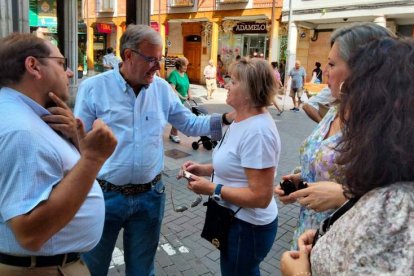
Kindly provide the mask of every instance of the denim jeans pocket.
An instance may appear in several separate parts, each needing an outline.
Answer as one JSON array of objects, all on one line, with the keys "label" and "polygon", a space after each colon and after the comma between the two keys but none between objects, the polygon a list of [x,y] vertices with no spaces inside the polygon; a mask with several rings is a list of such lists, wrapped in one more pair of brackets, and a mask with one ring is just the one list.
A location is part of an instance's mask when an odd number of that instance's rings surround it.
[{"label": "denim jeans pocket", "polygon": [[157,182],[155,185],[154,185],[152,189],[156,194],[160,194],[160,195],[164,194],[165,190],[165,186],[162,181]]}]

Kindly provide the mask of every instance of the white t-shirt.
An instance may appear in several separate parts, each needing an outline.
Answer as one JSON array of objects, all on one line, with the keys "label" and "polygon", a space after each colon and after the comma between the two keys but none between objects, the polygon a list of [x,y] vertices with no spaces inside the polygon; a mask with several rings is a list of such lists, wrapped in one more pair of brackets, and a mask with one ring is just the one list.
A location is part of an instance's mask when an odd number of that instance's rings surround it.
[{"label": "white t-shirt", "polygon": [[[275,123],[270,114],[267,112],[249,118],[238,123],[234,122],[229,126],[222,143],[217,146],[213,153],[214,183],[232,187],[248,187],[248,181],[243,168],[262,169],[272,167],[277,167],[280,154],[280,138]],[[265,225],[271,223],[277,216],[278,212],[276,203],[274,197],[267,208],[241,208],[236,215],[237,218],[255,225]],[[235,211],[240,207],[224,201],[218,203]]]}]

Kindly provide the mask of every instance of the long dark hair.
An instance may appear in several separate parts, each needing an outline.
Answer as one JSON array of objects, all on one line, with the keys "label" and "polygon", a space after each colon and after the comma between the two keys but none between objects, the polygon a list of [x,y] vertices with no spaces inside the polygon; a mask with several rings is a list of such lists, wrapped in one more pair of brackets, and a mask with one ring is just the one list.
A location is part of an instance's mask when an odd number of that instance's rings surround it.
[{"label": "long dark hair", "polygon": [[372,189],[385,186],[400,181],[414,181],[414,40],[399,40],[391,38],[383,38],[372,42],[357,50],[349,62],[350,72],[352,72],[341,88],[341,97],[340,118],[344,124],[342,141],[337,148],[341,153],[336,162],[345,165],[346,178],[345,191],[348,196],[361,196]]}]

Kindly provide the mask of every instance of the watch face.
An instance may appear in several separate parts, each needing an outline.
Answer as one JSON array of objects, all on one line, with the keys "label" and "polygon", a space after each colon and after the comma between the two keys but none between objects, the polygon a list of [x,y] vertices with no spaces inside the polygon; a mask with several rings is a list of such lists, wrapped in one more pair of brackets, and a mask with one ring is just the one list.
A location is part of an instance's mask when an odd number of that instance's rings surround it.
[{"label": "watch face", "polygon": [[221,200],[221,196],[216,194],[215,195],[214,193],[213,198],[215,201],[220,201]]}]

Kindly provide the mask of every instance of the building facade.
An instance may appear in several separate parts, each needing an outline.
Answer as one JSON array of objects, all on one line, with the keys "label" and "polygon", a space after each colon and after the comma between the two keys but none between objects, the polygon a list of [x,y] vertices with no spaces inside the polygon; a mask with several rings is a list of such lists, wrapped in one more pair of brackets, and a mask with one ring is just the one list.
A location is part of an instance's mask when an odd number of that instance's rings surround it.
[{"label": "building facade", "polygon": [[237,56],[256,56],[273,61],[280,60],[281,41],[286,37],[286,32],[281,34],[279,21],[281,16],[282,0],[209,0],[205,1],[187,0],[153,0],[151,7],[151,25],[160,32],[165,43],[165,53],[167,57],[166,68],[166,75],[174,66],[173,61],[176,56],[185,56],[189,61],[187,72],[191,82],[198,83],[204,83],[203,68],[207,65],[209,58],[214,60],[224,75],[227,71],[228,65],[235,60]]},{"label": "building facade", "polygon": [[309,82],[315,61],[319,61],[323,68],[327,62],[327,58],[330,48],[329,42],[330,36],[335,29],[356,22],[374,22],[388,28],[400,36],[414,37],[414,1],[404,0],[389,1],[385,0],[339,0],[335,1],[317,0],[285,0],[283,4],[282,22],[288,23],[289,19],[289,3],[292,9],[291,17],[291,23],[288,30],[289,34],[287,51],[288,61],[287,69],[293,67],[296,59],[301,61],[307,72]]},{"label": "building facade", "polygon": [[[70,80],[71,96],[70,105],[76,94],[78,83],[78,78],[82,76],[87,67],[92,69],[96,66],[95,57],[99,57],[104,47],[111,46],[116,48],[126,21],[131,21],[149,25],[149,1],[145,0],[29,0],[0,0],[0,38],[15,32],[32,32],[49,40],[56,44],[68,60],[69,67],[75,72],[79,72]],[[88,66],[84,66],[86,59]]]}]

